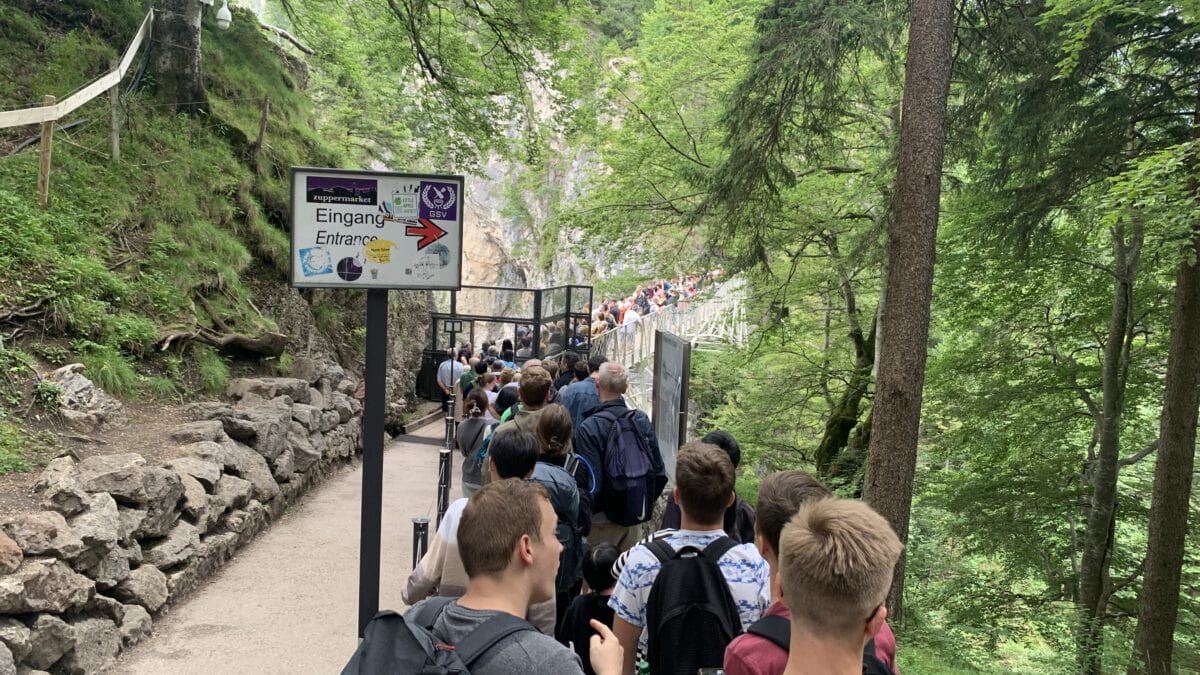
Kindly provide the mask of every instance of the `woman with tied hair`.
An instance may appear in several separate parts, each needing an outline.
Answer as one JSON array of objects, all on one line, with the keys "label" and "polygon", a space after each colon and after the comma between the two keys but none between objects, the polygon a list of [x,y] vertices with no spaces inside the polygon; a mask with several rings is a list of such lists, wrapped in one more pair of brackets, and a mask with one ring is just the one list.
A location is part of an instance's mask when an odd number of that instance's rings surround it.
[{"label": "woman with tied hair", "polygon": [[545,407],[540,415],[535,434],[539,442],[541,453],[539,460],[559,466],[563,466],[566,456],[572,453],[572,445],[573,423],[569,412],[560,404],[550,404]]},{"label": "woman with tied hair", "polygon": [[483,469],[479,449],[489,435],[490,425],[486,417],[489,408],[487,395],[483,388],[477,387],[470,392],[464,402],[464,419],[458,426],[456,434],[456,445],[463,454],[464,458],[462,465],[462,480],[463,496],[468,498],[481,488],[483,480],[482,475]]}]

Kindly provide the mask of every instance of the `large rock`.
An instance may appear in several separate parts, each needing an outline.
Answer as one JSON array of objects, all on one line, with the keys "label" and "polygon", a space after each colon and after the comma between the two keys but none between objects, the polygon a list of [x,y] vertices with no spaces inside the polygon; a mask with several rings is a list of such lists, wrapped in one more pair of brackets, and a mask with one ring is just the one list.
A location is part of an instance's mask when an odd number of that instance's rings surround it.
[{"label": "large rock", "polygon": [[5,534],[0,533],[0,575],[11,573],[18,568],[23,560],[23,553],[21,548],[18,544]]},{"label": "large rock", "polygon": [[68,516],[86,508],[88,494],[79,483],[76,468],[76,462],[70,455],[53,459],[45,468],[34,486],[34,490],[43,496],[42,508],[56,510]]},{"label": "large rock", "polygon": [[120,542],[125,543],[129,542],[136,531],[140,528],[142,523],[145,519],[147,514],[146,510],[118,506],[119,529],[118,532]]},{"label": "large rock", "polygon": [[129,576],[130,570],[130,556],[129,552],[115,545],[102,557],[93,561],[79,562],[85,560],[84,555],[75,562],[75,568],[94,581],[99,588],[110,589]]},{"label": "large rock", "polygon": [[225,464],[227,455],[226,446],[230,441],[226,440],[219,443],[204,441],[184,446],[185,457],[191,457],[210,462],[222,466]]},{"label": "large rock", "polygon": [[[65,417],[86,422],[85,428],[94,428],[102,426],[122,426],[128,422],[122,403],[106,393],[80,372],[84,370],[84,365],[76,363],[65,366],[54,371],[45,378],[48,382],[58,385],[62,389],[61,404]],[[77,413],[76,415],[65,415],[66,411]]]},{"label": "large rock", "polygon": [[230,442],[223,445],[226,453],[225,460],[225,467],[227,472],[231,472],[253,484],[255,498],[265,502],[275,497],[279,492],[279,488],[265,459],[255,451],[243,444],[236,442]]},{"label": "large rock", "polygon": [[184,490],[183,513],[185,517],[203,531],[208,529],[210,498],[201,483],[191,475],[181,475]]},{"label": "large rock", "polygon": [[[86,550],[77,558],[75,565],[76,569],[93,567],[109,555],[116,545],[121,533],[119,513],[115,500],[107,493],[98,493],[91,496],[87,510],[72,518],[69,522],[74,534],[79,536]],[[129,570],[126,564],[125,571]]]},{"label": "large rock", "polygon": [[47,555],[65,559],[74,558],[84,551],[84,544],[67,523],[66,519],[59,513],[52,511],[44,511],[20,515],[9,521],[0,525],[0,529],[21,548],[26,556]]},{"label": "large rock", "polygon": [[61,659],[55,670],[64,675],[91,675],[102,672],[114,663],[121,646],[120,634],[116,623],[106,618],[89,618],[73,623],[76,641],[74,648]]},{"label": "large rock", "polygon": [[57,617],[43,614],[37,617],[31,627],[30,646],[30,652],[24,661],[25,665],[37,669],[44,670],[48,669],[75,646],[75,639],[74,628]]},{"label": "large rock", "polygon": [[132,571],[127,579],[117,586],[113,591],[114,596],[126,604],[135,604],[143,607],[152,612],[156,611],[166,603],[168,596],[165,574],[157,568],[151,565],[145,565]]},{"label": "large rock", "polygon": [[152,629],[152,621],[150,615],[146,609],[138,605],[125,605],[125,616],[120,625],[120,636],[124,647],[130,647],[136,644],[149,635]]},{"label": "large rock", "polygon": [[17,662],[24,661],[31,649],[30,639],[31,635],[30,629],[23,623],[14,618],[4,616],[0,621],[0,641],[6,645]]},{"label": "large rock", "polygon": [[343,424],[349,421],[355,414],[361,410],[361,404],[356,400],[340,392],[335,392],[332,396],[331,403],[334,410],[338,413],[339,423]]},{"label": "large rock", "polygon": [[272,477],[279,483],[285,483],[291,480],[292,475],[295,471],[294,466],[294,461],[295,457],[293,449],[286,445],[283,450],[275,459],[270,462]]},{"label": "large rock", "polygon": [[209,516],[207,529],[211,529],[228,510],[241,508],[247,504],[253,495],[253,487],[248,481],[226,474],[219,481],[214,492],[209,498]]},{"label": "large rock", "polygon": [[327,433],[335,429],[341,422],[339,411],[333,410],[326,410],[322,412],[321,432]]},{"label": "large rock", "polygon": [[226,394],[235,398],[243,398],[248,394],[253,394],[269,400],[281,395],[287,396],[296,402],[307,403],[308,397],[309,381],[295,378],[237,378],[229,381],[226,388]]},{"label": "large rock", "polygon": [[321,452],[314,447],[308,428],[299,422],[293,421],[290,426],[288,436],[288,443],[293,455],[293,470],[302,474],[310,469],[321,457]]},{"label": "large rock", "polygon": [[152,565],[162,570],[170,569],[185,562],[195,554],[199,544],[199,532],[196,527],[185,521],[178,521],[165,538],[145,546],[142,551],[144,564]]},{"label": "large rock", "polygon": [[0,644],[0,675],[17,675],[17,670],[14,656],[10,649],[5,644]]},{"label": "large rock", "polygon": [[170,467],[182,476],[190,476],[200,482],[206,490],[212,490],[221,475],[221,463],[194,456],[188,456],[171,460],[166,466]]},{"label": "large rock", "polygon": [[182,424],[175,427],[168,434],[170,439],[179,444],[187,444],[205,441],[217,442],[223,439],[225,435],[222,422],[216,420],[202,420]]},{"label": "large rock", "polygon": [[292,417],[294,421],[300,424],[309,431],[319,431],[321,424],[321,417],[322,413],[321,409],[315,407],[307,404],[295,404],[292,408]]},{"label": "large rock", "polygon": [[144,490],[147,513],[146,517],[135,533],[138,538],[164,536],[171,530],[179,515],[179,502],[183,495],[183,487],[180,477],[175,471],[162,467],[148,467],[144,472]]},{"label": "large rock", "polygon": [[209,401],[205,401],[191,404],[184,408],[184,416],[191,420],[198,421],[216,419],[227,415],[232,414],[232,406],[225,403]]},{"label": "large rock", "polygon": [[102,616],[109,619],[118,624],[122,622],[124,618],[126,605],[111,597],[98,593],[97,592],[84,608],[83,614],[90,616]]},{"label": "large rock", "polygon": [[49,612],[60,613],[86,603],[94,591],[94,584],[87,578],[71,570],[67,564],[59,560],[42,558],[26,558],[18,570],[0,578],[0,614],[18,614],[30,612]]},{"label": "large rock", "polygon": [[115,498],[126,503],[144,503],[146,497],[143,479],[145,460],[139,455],[131,453],[107,455],[96,455],[86,458],[78,464],[77,471],[78,478],[82,487],[89,492],[108,492]]},{"label": "large rock", "polygon": [[287,432],[292,416],[291,405],[277,403],[243,404],[235,408],[232,415],[221,418],[226,434],[233,439],[251,446],[266,459],[272,460],[279,455],[286,446]]}]

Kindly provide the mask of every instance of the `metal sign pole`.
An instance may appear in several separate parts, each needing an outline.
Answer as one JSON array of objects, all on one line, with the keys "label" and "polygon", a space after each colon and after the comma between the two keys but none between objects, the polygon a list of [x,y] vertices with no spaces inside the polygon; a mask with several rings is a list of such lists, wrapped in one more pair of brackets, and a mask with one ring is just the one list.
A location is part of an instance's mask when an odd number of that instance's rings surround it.
[{"label": "metal sign pole", "polygon": [[367,624],[378,611],[380,586],[381,522],[383,479],[383,463],[388,294],[386,289],[368,289],[367,294],[366,320],[365,387],[363,419],[363,472],[361,514],[358,635],[362,639]]}]

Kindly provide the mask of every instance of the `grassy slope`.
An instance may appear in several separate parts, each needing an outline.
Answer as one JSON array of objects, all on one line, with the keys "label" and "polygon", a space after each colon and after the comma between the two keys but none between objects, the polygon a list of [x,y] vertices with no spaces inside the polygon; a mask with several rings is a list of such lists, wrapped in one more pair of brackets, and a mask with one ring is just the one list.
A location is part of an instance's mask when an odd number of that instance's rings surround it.
[{"label": "grassy slope", "polygon": [[[12,339],[50,364],[83,360],[91,377],[115,394],[161,396],[223,387],[228,365],[212,349],[194,344],[160,353],[154,349],[162,333],[212,323],[196,299],[203,296],[232,329],[251,334],[274,326],[257,311],[243,281],[252,273],[283,281],[287,263],[287,168],[296,164],[341,166],[339,153],[319,140],[310,126],[311,103],[301,88],[305,73],[264,37],[252,16],[239,11],[229,31],[218,31],[207,18],[203,37],[205,77],[213,114],[201,119],[171,116],[144,90],[125,95],[120,164],[110,163],[107,96],[88,104],[60,123],[88,120],[55,137],[50,208],[44,211],[36,206],[37,145],[13,156],[4,156],[15,140],[37,133],[34,127],[0,130],[0,351],[0,365],[9,364],[0,378],[0,402],[10,413],[0,416],[0,472],[21,467],[20,457],[7,461],[6,440],[24,433],[12,424],[13,414],[33,400],[31,355],[18,352]],[[0,0],[0,109],[34,105],[46,93],[62,97],[105,71],[109,59],[124,49],[140,20],[139,2]],[[265,148],[251,163],[248,146],[257,135],[264,96],[271,100]],[[2,320],[5,315],[31,306],[29,319]]]}]

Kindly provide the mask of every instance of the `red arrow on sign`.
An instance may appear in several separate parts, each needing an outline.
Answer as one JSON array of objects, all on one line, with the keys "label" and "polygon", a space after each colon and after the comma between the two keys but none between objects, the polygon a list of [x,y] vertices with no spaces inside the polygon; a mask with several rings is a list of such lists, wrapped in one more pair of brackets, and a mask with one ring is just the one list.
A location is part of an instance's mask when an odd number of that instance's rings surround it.
[{"label": "red arrow on sign", "polygon": [[419,251],[446,235],[447,231],[443,229],[431,220],[426,218],[420,218],[418,221],[419,225],[407,225],[405,232],[405,236],[415,236],[421,238],[417,245],[417,250]]}]

